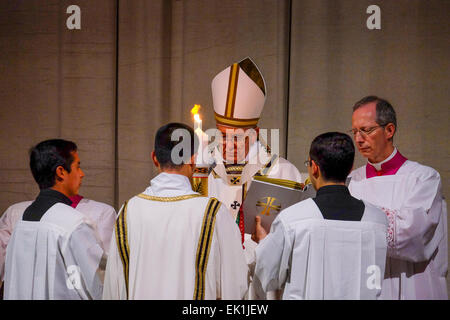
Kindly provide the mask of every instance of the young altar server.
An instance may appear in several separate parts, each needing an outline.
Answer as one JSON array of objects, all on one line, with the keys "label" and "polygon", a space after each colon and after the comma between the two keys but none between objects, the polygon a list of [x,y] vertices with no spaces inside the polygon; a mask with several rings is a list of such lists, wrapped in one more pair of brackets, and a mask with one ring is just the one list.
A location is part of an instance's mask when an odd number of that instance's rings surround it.
[{"label": "young altar server", "polygon": [[317,136],[312,142],[308,159],[306,163],[310,179],[317,192],[317,196],[300,202],[282,211],[275,219],[268,235],[260,224],[260,217],[256,216],[256,231],[252,236],[259,244],[256,248],[255,287],[259,286],[264,291],[272,290],[284,287],[283,299],[378,299],[381,293],[381,283],[384,273],[386,257],[386,241],[387,219],[383,211],[368,203],[353,198],[345,185],[346,178],[352,168],[354,159],[354,148],[351,138],[346,134],[331,132]]},{"label": "young altar server", "polygon": [[[170,123],[157,130],[154,149],[151,156],[160,173],[150,181],[150,185],[144,192],[132,198],[122,206],[115,228],[107,265],[103,299],[188,299],[192,300],[215,299],[244,299],[248,285],[248,270],[240,241],[239,230],[225,207],[216,199],[202,196],[192,190],[190,180],[193,171],[197,145],[197,137],[189,126],[178,123]],[[182,142],[174,135],[182,132]],[[180,144],[184,145],[179,158]]]},{"label": "young altar server", "polygon": [[[74,196],[69,198],[72,202],[71,206],[79,211],[92,221],[99,236],[106,255],[109,250],[109,246],[116,217],[116,212],[113,207],[104,203],[89,199],[77,194]],[[25,201],[16,203],[7,208],[0,218],[0,283],[2,283],[4,278],[4,268],[7,246],[14,228],[17,222],[22,219],[22,216],[27,207],[31,205],[33,201]]]},{"label": "young altar server", "polygon": [[368,163],[352,172],[349,188],[352,196],[370,202],[384,210],[389,220],[388,245],[388,256],[385,277],[382,288],[382,298],[387,299],[448,299],[446,279],[448,266],[447,207],[442,192],[441,178],[438,172],[432,168],[407,159],[393,144],[393,138],[397,128],[396,114],[390,102],[375,96],[368,96],[357,102],[353,107],[352,124],[352,131],[356,145],[361,155],[368,159]]},{"label": "young altar server", "polygon": [[30,165],[33,176],[40,188],[40,193],[34,202],[25,209],[21,219],[16,224],[7,248],[5,270],[4,299],[100,299],[102,294],[103,278],[106,261],[101,241],[92,223],[85,215],[71,207],[72,201],[68,198],[77,195],[84,174],[81,169],[76,143],[60,139],[42,141],[33,148],[30,155]]}]

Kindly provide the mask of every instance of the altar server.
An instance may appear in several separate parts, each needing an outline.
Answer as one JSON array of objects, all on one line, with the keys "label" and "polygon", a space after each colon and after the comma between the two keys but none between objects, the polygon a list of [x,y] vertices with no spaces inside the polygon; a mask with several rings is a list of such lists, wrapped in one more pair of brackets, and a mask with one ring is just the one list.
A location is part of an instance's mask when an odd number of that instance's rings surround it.
[{"label": "altar server", "polygon": [[[116,217],[116,213],[113,207],[104,203],[85,198],[79,194],[69,198],[72,202],[71,206],[79,211],[92,221],[98,233],[106,254],[109,250],[109,246],[114,225]],[[6,210],[0,218],[0,282],[3,282],[4,276],[4,266],[7,246],[14,228],[17,222],[22,219],[22,216],[26,208],[30,206],[33,201],[24,201],[12,205]]]},{"label": "altar server", "polygon": [[[217,299],[243,299],[247,293],[248,281],[248,271],[240,241],[239,230],[227,210],[217,199],[202,196],[192,190],[190,180],[193,171],[196,145],[196,137],[192,128],[180,123],[169,123],[159,129],[156,135],[152,160],[160,172],[151,182],[150,186],[142,193],[132,198],[122,206],[116,225],[107,266],[103,299],[186,299],[190,300]],[[186,148],[181,151],[181,159],[176,159],[180,153],[179,144],[187,142]],[[184,134],[181,142],[174,136],[180,132]]]},{"label": "altar server", "polygon": [[4,295],[5,299],[97,299],[101,298],[103,284],[103,278],[106,261],[101,241],[92,222],[82,213],[71,207],[72,201],[68,198],[77,195],[84,174],[80,166],[80,161],[75,143],[60,139],[42,141],[31,150],[30,159],[30,165],[33,176],[40,188],[40,193],[34,202],[25,209],[21,219],[16,224],[7,248],[5,271],[5,284]]},{"label": "altar server", "polygon": [[350,137],[343,133],[329,132],[316,137],[311,145],[309,158],[306,162],[310,179],[317,192],[317,196],[300,202],[282,211],[275,219],[267,236],[265,230],[261,227],[260,216],[256,217],[257,226],[253,237],[259,244],[256,249],[255,287],[260,286],[263,291],[284,288],[283,299],[378,299],[381,293],[381,283],[384,272],[386,257],[386,241],[387,219],[383,212],[374,206],[352,197],[344,183],[353,165],[354,157],[354,147]]}]

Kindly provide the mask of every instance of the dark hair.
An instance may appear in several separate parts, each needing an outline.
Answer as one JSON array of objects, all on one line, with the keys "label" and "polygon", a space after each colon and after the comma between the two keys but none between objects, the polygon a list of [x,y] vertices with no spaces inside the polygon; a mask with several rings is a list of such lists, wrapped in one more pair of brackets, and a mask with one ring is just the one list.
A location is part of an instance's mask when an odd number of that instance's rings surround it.
[{"label": "dark hair", "polygon": [[[189,162],[192,155],[196,154],[199,143],[199,140],[192,127],[182,123],[170,123],[159,128],[156,134],[154,149],[156,157],[162,169],[167,167],[174,168],[178,167]],[[172,151],[180,142],[185,146],[190,146],[190,152],[186,152],[182,147],[177,155],[181,158],[181,162],[177,163],[176,159],[172,159]],[[183,134],[178,138],[175,135],[172,140],[173,133],[178,130],[185,130],[180,132]],[[189,141],[182,143],[185,139],[189,139]]]},{"label": "dark hair", "polygon": [[367,96],[356,102],[353,108],[353,112],[365,105],[372,102],[376,102],[376,121],[379,126],[384,126],[390,123],[394,124],[397,130],[397,125],[396,114],[394,109],[390,103],[386,100],[375,96]]},{"label": "dark hair", "polygon": [[335,182],[345,182],[348,175],[352,168],[354,160],[355,150],[352,139],[347,134],[336,132],[329,132],[320,135],[315,138],[311,144],[309,155],[312,161],[313,159],[319,167],[322,174],[325,180]]},{"label": "dark hair", "polygon": [[77,151],[77,146],[74,142],[61,139],[53,139],[49,140],[43,141],[30,149],[30,166],[32,174],[40,189],[46,189],[55,186],[56,170],[58,166],[62,166],[66,171],[71,172],[71,165],[74,159],[72,153]]}]

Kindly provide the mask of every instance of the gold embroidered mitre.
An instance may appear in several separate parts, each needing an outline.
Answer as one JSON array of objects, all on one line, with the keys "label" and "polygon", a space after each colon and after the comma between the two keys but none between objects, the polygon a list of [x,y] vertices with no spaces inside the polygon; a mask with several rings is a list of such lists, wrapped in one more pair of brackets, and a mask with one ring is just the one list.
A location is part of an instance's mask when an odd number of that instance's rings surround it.
[{"label": "gold embroidered mitre", "polygon": [[248,57],[243,60],[228,67],[215,76],[211,84],[216,123],[224,125],[241,128],[250,127],[256,127],[266,99],[266,88],[264,79],[256,64]]}]

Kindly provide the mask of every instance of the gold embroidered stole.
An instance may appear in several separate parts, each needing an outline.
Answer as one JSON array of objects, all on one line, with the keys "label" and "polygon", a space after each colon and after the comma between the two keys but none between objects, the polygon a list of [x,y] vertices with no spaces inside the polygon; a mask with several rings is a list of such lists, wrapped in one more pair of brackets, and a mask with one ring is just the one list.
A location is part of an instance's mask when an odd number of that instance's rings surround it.
[{"label": "gold embroidered stole", "polygon": [[214,230],[215,222],[216,215],[220,207],[221,203],[215,198],[211,198],[207,204],[203,219],[201,230],[197,247],[197,250],[195,262],[196,275],[195,276],[195,285],[193,299],[196,300],[204,300],[205,296],[205,277],[212,240]]},{"label": "gold embroidered stole", "polygon": [[121,212],[120,212],[115,224],[115,229],[116,241],[120,257],[122,261],[123,267],[124,277],[126,286],[126,290],[127,298],[128,300],[129,290],[128,286],[129,280],[128,282],[129,272],[129,252],[128,233],[126,220],[127,218],[127,207],[128,201],[126,201]]},{"label": "gold embroidered stole", "polygon": [[[128,239],[127,216],[127,209],[128,201],[126,201],[116,221],[115,225],[115,229],[116,241],[120,257],[122,261],[123,267],[124,277],[126,286],[127,300],[129,296],[129,269],[130,251]],[[194,194],[172,197],[161,197],[151,196],[143,194],[139,194],[138,197],[148,200],[154,201],[167,202],[179,201],[184,200],[191,199],[197,197],[201,197],[203,196],[198,194]]]}]

